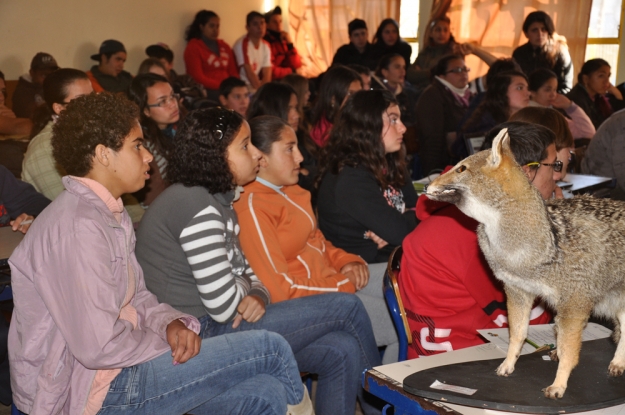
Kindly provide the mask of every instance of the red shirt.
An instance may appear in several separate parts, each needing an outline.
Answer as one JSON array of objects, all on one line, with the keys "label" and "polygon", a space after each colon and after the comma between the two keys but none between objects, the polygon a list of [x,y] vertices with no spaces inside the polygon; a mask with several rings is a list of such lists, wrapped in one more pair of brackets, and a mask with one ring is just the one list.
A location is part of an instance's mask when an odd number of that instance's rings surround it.
[{"label": "red shirt", "polygon": [[217,40],[220,53],[218,55],[208,48],[204,42],[200,39],[191,39],[188,43],[184,53],[184,57],[187,74],[210,90],[217,90],[222,81],[231,76],[239,78],[235,60],[232,50],[228,44],[221,40]]},{"label": "red shirt", "polygon": [[[408,349],[408,359],[459,349],[484,343],[476,329],[507,327],[507,312],[502,283],[495,278],[478,245],[476,230],[479,223],[460,212],[456,206],[431,201],[422,195],[417,204],[417,215],[423,221],[404,239],[399,286],[413,340]],[[545,324],[550,322],[552,315],[538,306],[534,306],[531,324]]]}]

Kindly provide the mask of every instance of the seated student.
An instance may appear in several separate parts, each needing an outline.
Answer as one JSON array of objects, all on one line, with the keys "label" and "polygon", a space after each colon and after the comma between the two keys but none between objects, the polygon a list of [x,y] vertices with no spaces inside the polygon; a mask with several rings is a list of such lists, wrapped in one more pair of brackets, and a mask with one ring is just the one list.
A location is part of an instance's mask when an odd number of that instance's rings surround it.
[{"label": "seated student", "polygon": [[212,11],[202,10],[196,14],[193,22],[186,30],[185,40],[188,42],[184,52],[184,58],[187,74],[206,88],[208,97],[217,101],[217,91],[220,84],[223,80],[230,76],[238,77],[237,65],[232,50],[228,44],[219,38],[220,28],[220,17]]},{"label": "seated student", "polygon": [[101,45],[97,54],[91,55],[91,59],[100,62],[92,67],[87,73],[91,82],[95,92],[99,92],[106,91],[116,93],[127,93],[133,76],[128,72],[123,70],[127,55],[125,48],[123,44],[116,40],[110,39],[104,41]]},{"label": "seated student", "polygon": [[[413,334],[413,342],[408,348],[408,358],[415,358],[463,348],[484,343],[475,329],[506,327],[507,315],[503,286],[493,275],[478,245],[476,230],[478,223],[464,214],[454,205],[430,201],[424,194],[417,203],[417,215],[421,221],[418,227],[404,239],[399,285],[402,300],[407,314],[410,330]],[[556,151],[553,132],[542,126],[518,122],[508,122],[487,133],[493,137],[503,128],[508,128],[512,152],[530,181],[545,199],[551,198],[555,189]],[[550,323],[551,315],[539,305],[532,310],[532,324]]]},{"label": "seated student", "polygon": [[[573,136],[566,118],[558,111],[552,108],[528,106],[515,113],[510,119],[510,121],[518,121],[541,125],[551,130],[555,135],[555,144],[557,155],[557,160],[563,164],[560,172],[554,172],[554,180],[559,181],[563,180],[566,176],[569,164],[572,160],[572,156],[575,152]],[[557,186],[555,190],[557,197],[563,191]],[[571,193],[568,194],[572,197]]]},{"label": "seated student", "polygon": [[169,81],[168,73],[165,67],[159,60],[152,58],[148,58],[143,60],[139,66],[137,73],[139,75],[147,73],[151,73],[159,75],[165,78]]},{"label": "seated student", "polygon": [[579,139],[584,138],[591,139],[596,132],[594,125],[584,110],[564,95],[557,92],[558,80],[556,74],[550,70],[545,68],[539,68],[530,74],[528,80],[531,99],[530,106],[555,108],[564,115],[574,139]]},{"label": "seated student", "polygon": [[334,245],[360,256],[369,263],[386,263],[390,254],[417,225],[417,220],[413,210],[417,197],[405,165],[403,142],[403,135],[406,129],[401,120],[401,112],[393,95],[386,90],[359,91],[348,99],[332,132],[320,164],[320,182],[318,190],[318,212],[320,229]]},{"label": "seated student", "polygon": [[136,76],[132,82],[128,97],[138,105],[140,112],[140,121],[145,140],[144,146],[153,154],[153,159],[150,163],[150,178],[142,189],[135,194],[138,201],[145,207],[149,206],[156,198],[169,184],[165,176],[165,171],[170,153],[177,131],[177,125],[181,118],[181,110],[179,104],[179,97],[173,90],[166,78],[152,73]]},{"label": "seated student", "polygon": [[578,75],[578,82],[570,91],[566,96],[583,109],[591,120],[596,129],[608,118],[615,112],[625,108],[625,101],[620,90],[611,84],[610,80],[611,72],[611,68],[608,62],[602,59],[597,58],[586,61],[583,65]]},{"label": "seated student", "polygon": [[372,73],[370,69],[362,65],[358,64],[350,64],[346,66],[355,71],[360,75],[362,82],[363,90],[369,90],[373,88],[371,88],[372,82]]},{"label": "seated student", "polygon": [[356,64],[365,66],[371,71],[375,70],[377,66],[377,62],[372,56],[372,46],[369,42],[367,25],[365,21],[361,19],[354,19],[348,23],[348,31],[350,43],[342,46],[337,50],[332,61],[332,65],[338,64],[347,66],[351,64]]},{"label": "seated student", "polygon": [[338,116],[340,110],[344,105],[350,95],[362,89],[362,80],[359,74],[346,66],[338,65],[329,69],[323,76],[319,90],[319,94],[315,106],[313,110],[312,121],[313,126],[310,132],[310,136],[319,147],[323,147],[328,140],[331,129]]},{"label": "seated student", "polygon": [[0,70],[0,135],[12,135],[26,137],[30,135],[33,125],[32,120],[25,118],[17,118],[14,112],[5,105],[6,95],[6,91],[5,78],[4,74]]},{"label": "seated student", "polygon": [[252,102],[246,117],[250,120],[258,116],[269,115],[281,118],[284,121],[296,132],[298,150],[301,154],[303,158],[300,164],[298,185],[312,193],[317,172],[317,158],[318,148],[304,128],[300,128],[300,115],[298,109],[298,96],[293,88],[283,83],[271,82],[262,86],[253,97]]},{"label": "seated student", "polygon": [[165,43],[158,43],[147,47],[145,51],[147,55],[151,58],[157,59],[164,67],[166,74],[165,76],[169,81],[175,92],[181,95],[184,104],[187,109],[193,109],[196,102],[201,101],[207,97],[207,93],[204,87],[187,74],[177,74],[173,68],[173,63],[174,55],[170,48]]},{"label": "seated student", "polygon": [[83,71],[69,68],[64,68],[51,73],[43,82],[43,97],[46,103],[39,108],[35,117],[35,126],[33,130],[34,137],[29,144],[22,165],[22,180],[33,185],[36,190],[51,200],[55,199],[64,189],[61,178],[65,174],[54,159],[52,152],[52,131],[56,117],[64,110],[69,102],[78,97],[92,93],[93,89],[88,77]]},{"label": "seated student", "polygon": [[449,165],[452,159],[452,145],[456,139],[457,129],[467,110],[471,97],[468,85],[468,72],[463,55],[455,55],[451,54],[441,58],[432,70],[432,82],[423,92],[419,98],[416,108],[417,132],[419,139],[419,155],[424,174],[429,175],[432,170],[442,169]]},{"label": "seated student", "polygon": [[309,80],[303,76],[298,74],[290,74],[283,78],[281,82],[290,86],[291,86],[297,95],[298,101],[298,110],[300,121],[300,126],[308,131],[310,128],[309,118],[310,106],[309,107],[311,94]]},{"label": "seated student", "polygon": [[393,93],[398,103],[401,114],[401,120],[407,129],[404,135],[404,141],[407,153],[412,154],[416,153],[418,148],[415,125],[417,120],[416,115],[416,106],[420,93],[414,86],[405,80],[406,70],[405,62],[402,56],[396,53],[383,56],[379,62],[375,75],[373,85],[375,89],[382,88],[386,89]]},{"label": "seated student", "polygon": [[299,380],[299,373],[289,345],[279,335],[258,331],[201,339],[198,335],[200,324],[196,318],[157,301],[156,297],[146,289],[142,270],[134,255],[134,233],[131,222],[120,201],[121,194],[135,192],[144,185],[152,156],[142,145],[143,139],[138,123],[138,108],[124,97],[103,92],[78,98],[69,104],[54,126],[53,145],[55,158],[70,175],[63,178],[66,189],[38,218],[10,259],[14,305],[13,318],[9,330],[9,352],[14,403],[22,411],[28,413],[55,413],[110,414],[126,411],[143,414],[228,413],[286,413],[288,405],[311,404]]},{"label": "seated student", "polygon": [[465,143],[465,137],[472,137],[485,136],[487,132],[499,124],[505,122],[517,111],[528,106],[530,101],[527,78],[522,72],[512,71],[500,73],[488,81],[488,87],[484,99],[468,119],[459,125],[454,154],[459,161],[469,155]]},{"label": "seated student", "polygon": [[12,109],[16,116],[20,118],[27,118],[32,119],[36,108],[44,104],[43,93],[43,82],[47,75],[53,72],[59,68],[55,59],[49,53],[39,52],[33,58],[31,62],[29,73],[21,76],[12,97]]},{"label": "seated student", "polygon": [[546,68],[552,70],[557,76],[557,92],[564,94],[570,91],[573,86],[573,66],[570,54],[566,43],[566,39],[556,33],[554,22],[548,14],[538,9],[528,14],[523,22],[522,29],[525,36],[529,41],[525,44],[520,46],[515,49],[512,56],[521,67],[524,73],[528,76],[535,70],[539,68]]},{"label": "seated student", "polygon": [[[318,229],[310,200],[310,193],[296,185],[298,178],[298,166],[302,158],[296,146],[297,140],[293,130],[284,120],[269,116],[260,116],[251,120],[252,140],[262,153],[257,179],[246,186],[240,200],[234,204],[241,226],[241,243],[252,267],[268,289],[274,302],[299,303],[305,299],[321,307],[328,293],[353,293],[357,291],[373,324],[375,339],[378,346],[387,346],[384,364],[397,360],[397,338],[389,319],[388,325],[382,324],[384,316],[389,317],[384,302],[371,297],[368,292],[382,287],[376,277],[369,283],[369,271],[365,262],[360,258],[332,246]],[[341,295],[345,300],[351,302],[355,300],[355,296]]]},{"label": "seated student", "polygon": [[32,220],[37,216],[50,204],[50,200],[39,193],[29,184],[19,180],[4,166],[0,164],[0,227],[8,226],[12,226],[13,231],[19,231],[25,234],[31,225],[28,223],[22,225],[22,222]]},{"label": "seated student", "polygon": [[442,57],[452,54],[463,55],[473,54],[490,66],[497,58],[480,47],[476,42],[458,44],[450,30],[451,21],[448,16],[443,16],[435,20],[432,20],[428,23],[427,36],[425,40],[420,46],[422,46],[413,65],[408,67],[406,78],[418,89],[422,89],[428,86],[431,80],[431,71]]},{"label": "seated student", "polygon": [[410,60],[412,52],[412,47],[399,36],[399,27],[398,22],[390,18],[386,18],[380,23],[376,32],[373,38],[372,44],[371,58],[376,62],[376,67],[382,57],[389,54],[394,53],[400,54],[404,58],[406,66],[410,65]]},{"label": "seated student", "polygon": [[226,108],[234,111],[245,117],[250,103],[250,95],[248,86],[244,81],[236,77],[228,77],[219,85],[219,101],[222,106]]},{"label": "seated student", "polygon": [[274,9],[265,14],[265,18],[267,31],[263,39],[268,42],[271,49],[272,79],[279,80],[290,74],[295,73],[302,65],[300,57],[288,33],[282,29],[282,9],[277,5]]},{"label": "seated student", "polygon": [[616,187],[610,190],[610,198],[617,200],[625,200],[625,110],[616,112],[601,124],[589,145],[581,162],[581,167],[582,173],[606,177],[616,178]]},{"label": "seated student", "polygon": [[172,152],[168,175],[173,184],[152,204],[139,228],[136,251],[139,262],[145,271],[147,287],[162,301],[168,302],[175,308],[200,318],[202,338],[210,338],[229,333],[262,329],[276,332],[284,336],[291,345],[300,370],[318,374],[316,414],[353,413],[362,370],[380,363],[370,324],[359,300],[349,295],[336,294],[277,303],[281,299],[269,293],[248,263],[239,243],[237,216],[231,208],[241,192],[237,187],[253,181],[258,170],[260,154],[250,141],[250,128],[243,118],[235,112],[219,108],[195,110],[183,122]]},{"label": "seated student", "polygon": [[[401,115],[397,102],[388,90],[358,91],[348,99],[333,130],[321,160],[317,198],[319,229],[333,245],[350,253],[358,255],[370,264],[372,282],[361,295],[370,315],[379,345],[389,340],[396,346],[396,334],[386,332],[391,323],[382,294],[382,278],[390,252],[416,227],[417,220],[413,210],[417,197],[405,164],[405,150],[402,144],[402,137],[406,129],[401,120]],[[387,353],[397,359],[397,348],[391,352],[388,347],[384,357],[387,364]]]},{"label": "seated student", "polygon": [[240,69],[240,76],[248,85],[253,94],[262,85],[271,81],[272,77],[271,52],[270,45],[263,38],[266,31],[266,24],[264,16],[254,10],[246,15],[246,26],[247,34],[237,40],[234,45],[233,49],[237,64]]}]

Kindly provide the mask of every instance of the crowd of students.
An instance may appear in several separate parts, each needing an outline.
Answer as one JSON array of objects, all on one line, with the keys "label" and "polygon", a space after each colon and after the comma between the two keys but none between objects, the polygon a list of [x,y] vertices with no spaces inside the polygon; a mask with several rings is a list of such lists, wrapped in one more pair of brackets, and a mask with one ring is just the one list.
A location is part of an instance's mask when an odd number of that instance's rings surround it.
[{"label": "crowd of students", "polygon": [[[15,308],[8,338],[14,401],[21,411],[108,414],[125,408],[144,413],[274,413],[308,414],[313,410],[300,378],[301,371],[318,377],[316,414],[353,413],[357,400],[365,414],[380,413],[381,405],[359,386],[362,370],[398,360],[398,340],[382,295],[382,280],[389,256],[399,245],[404,247],[400,287],[414,341],[408,355],[413,358],[481,343],[474,329],[506,326],[505,296],[478,248],[474,222],[454,207],[418,198],[411,179],[448,168],[469,153],[467,138],[484,136],[484,150],[501,128],[508,128],[512,150],[529,180],[544,199],[564,196],[555,183],[565,176],[577,140],[591,141],[582,167],[605,170],[609,159],[593,142],[615,149],[616,129],[625,127],[617,110],[624,106],[621,92],[609,83],[610,67],[602,58],[586,61],[573,88],[571,59],[549,16],[541,11],[529,13],[522,28],[529,42],[517,48],[512,58],[497,59],[473,43],[456,43],[447,17],[431,22],[427,41],[413,64],[410,45],[400,38],[397,21],[384,19],[370,42],[366,22],[357,18],[348,24],[350,43],[340,48],[327,72],[314,81],[299,75],[302,61],[283,25],[279,6],[265,15],[251,11],[246,18],[246,33],[231,47],[219,38],[220,18],[214,11],[200,10],[186,31],[185,75],[173,71],[174,53],[164,44],[150,45],[136,77],[125,71],[126,49],[120,41],[107,39],[91,58],[98,62],[88,72],[62,67],[47,53],[37,53],[13,96],[14,112],[4,106],[4,77],[0,75],[0,134],[31,136],[22,166],[21,183],[0,167],[0,223],[27,234],[10,259]],[[468,54],[475,54],[491,66],[486,76],[469,83]],[[550,322],[551,313],[536,303],[532,323]]]}]

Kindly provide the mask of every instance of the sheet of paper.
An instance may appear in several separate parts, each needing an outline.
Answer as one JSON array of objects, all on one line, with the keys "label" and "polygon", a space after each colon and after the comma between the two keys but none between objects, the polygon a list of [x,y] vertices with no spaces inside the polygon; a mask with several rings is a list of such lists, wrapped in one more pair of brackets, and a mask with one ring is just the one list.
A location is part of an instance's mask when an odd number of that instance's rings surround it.
[{"label": "sheet of paper", "polygon": [[[555,331],[554,333],[553,324],[548,324],[544,325],[531,325],[529,328],[528,339],[540,346],[547,344],[556,344]],[[505,352],[507,352],[509,344],[509,333],[508,328],[503,328],[499,329],[491,329],[477,330],[485,339],[494,344]],[[596,323],[589,323],[582,334],[582,341],[587,341],[609,337],[612,331]],[[522,354],[532,353],[536,350],[533,346],[526,342],[523,347]]]},{"label": "sheet of paper", "polygon": [[498,347],[494,344],[489,343],[439,354],[381,366],[373,367],[378,371],[401,384],[406,377],[416,372],[434,367],[456,363],[471,361],[485,360],[505,357],[505,353]]}]

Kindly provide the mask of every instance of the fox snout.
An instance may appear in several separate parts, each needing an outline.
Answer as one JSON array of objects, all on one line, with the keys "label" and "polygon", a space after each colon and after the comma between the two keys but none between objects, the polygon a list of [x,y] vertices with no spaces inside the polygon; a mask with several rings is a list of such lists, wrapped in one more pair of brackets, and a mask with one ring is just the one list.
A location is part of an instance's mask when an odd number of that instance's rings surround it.
[{"label": "fox snout", "polygon": [[437,179],[430,184],[423,190],[428,198],[436,201],[440,201],[455,204],[460,201],[462,195],[460,189],[450,184],[438,184],[439,179]]}]

